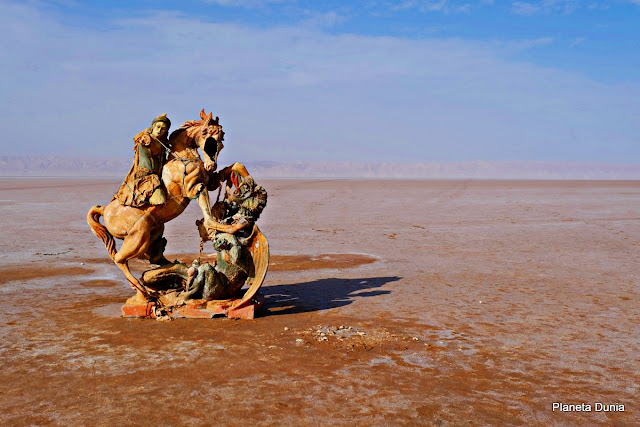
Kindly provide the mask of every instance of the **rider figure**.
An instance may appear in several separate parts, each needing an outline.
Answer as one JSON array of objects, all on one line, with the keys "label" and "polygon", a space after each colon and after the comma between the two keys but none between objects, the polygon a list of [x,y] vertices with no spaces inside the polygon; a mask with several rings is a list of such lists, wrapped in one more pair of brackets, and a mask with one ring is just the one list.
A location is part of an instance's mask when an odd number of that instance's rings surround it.
[{"label": "rider figure", "polygon": [[135,153],[133,164],[118,192],[114,196],[122,205],[140,207],[147,204],[156,205],[163,205],[166,200],[166,193],[160,177],[165,158],[165,148],[168,144],[168,133],[171,123],[165,113],[153,120],[151,126],[134,137],[134,149]]}]

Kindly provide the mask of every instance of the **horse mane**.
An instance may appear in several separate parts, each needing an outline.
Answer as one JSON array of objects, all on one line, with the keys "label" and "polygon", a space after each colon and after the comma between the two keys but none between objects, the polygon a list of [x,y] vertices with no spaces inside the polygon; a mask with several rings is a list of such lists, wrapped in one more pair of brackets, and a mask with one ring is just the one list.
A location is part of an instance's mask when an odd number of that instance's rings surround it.
[{"label": "horse mane", "polygon": [[186,131],[194,127],[199,126],[201,125],[203,121],[201,120],[190,120],[185,122],[181,125],[181,126],[170,134],[169,139],[172,142],[183,135]]}]

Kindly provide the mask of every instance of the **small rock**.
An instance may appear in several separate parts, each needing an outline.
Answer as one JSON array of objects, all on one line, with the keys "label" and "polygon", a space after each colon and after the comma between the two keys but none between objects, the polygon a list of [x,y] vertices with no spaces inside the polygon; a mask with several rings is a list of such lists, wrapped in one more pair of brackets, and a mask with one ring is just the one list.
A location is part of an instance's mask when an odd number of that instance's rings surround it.
[{"label": "small rock", "polygon": [[302,345],[304,344],[304,340],[300,338],[299,338],[297,339],[296,340],[296,345]]},{"label": "small rock", "polygon": [[290,329],[288,327],[284,327],[284,331],[288,331]]},{"label": "small rock", "polygon": [[416,337],[411,338],[415,341],[419,341],[419,339],[420,338]]},{"label": "small rock", "polygon": [[84,265],[84,262],[79,263],[82,265]]}]

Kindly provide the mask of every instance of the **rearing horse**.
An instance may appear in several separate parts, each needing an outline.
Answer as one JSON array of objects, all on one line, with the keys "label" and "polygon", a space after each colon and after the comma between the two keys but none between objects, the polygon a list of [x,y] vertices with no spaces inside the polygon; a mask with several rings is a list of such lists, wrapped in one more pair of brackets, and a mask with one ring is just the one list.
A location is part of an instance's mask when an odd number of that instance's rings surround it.
[{"label": "rearing horse", "polygon": [[[218,187],[220,182],[209,182],[209,172],[213,172],[217,167],[217,158],[223,146],[224,133],[217,117],[213,120],[212,113],[206,115],[203,108],[200,114],[201,120],[185,122],[180,128],[171,133],[169,138],[170,150],[170,158],[162,168],[162,179],[167,191],[167,202],[161,205],[145,205],[139,208],[123,205],[115,198],[105,207],[98,205],[92,207],[87,214],[87,221],[95,235],[102,239],[112,259],[123,272],[133,288],[138,291],[138,298],[146,298],[148,293],[143,283],[134,277],[129,268],[128,261],[136,257],[145,257],[153,264],[163,264],[168,263],[163,254],[166,241],[162,236],[164,229],[164,224],[180,215],[192,199],[197,198],[205,218],[210,219],[211,213],[208,192],[208,187]],[[116,251],[114,238],[124,239],[120,250]],[[205,161],[200,158],[197,148],[201,148]],[[104,226],[99,221],[100,216],[104,216]]]}]

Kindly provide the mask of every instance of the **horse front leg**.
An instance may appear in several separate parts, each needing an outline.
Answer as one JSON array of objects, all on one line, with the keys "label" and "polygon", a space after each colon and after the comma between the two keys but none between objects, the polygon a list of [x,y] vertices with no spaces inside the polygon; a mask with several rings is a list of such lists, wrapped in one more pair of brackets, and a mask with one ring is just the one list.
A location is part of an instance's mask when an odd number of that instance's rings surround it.
[{"label": "horse front leg", "polygon": [[203,213],[205,220],[211,219],[211,209],[208,191],[206,183],[206,178],[197,163],[191,162],[185,165],[182,187],[183,194],[190,198],[197,198],[197,201]]},{"label": "horse front leg", "polygon": [[197,201],[203,213],[205,222],[212,219],[211,205],[210,204],[209,194],[205,186],[202,192],[198,195]]}]

